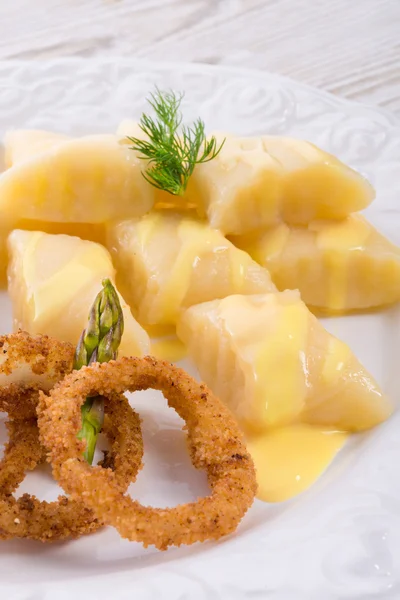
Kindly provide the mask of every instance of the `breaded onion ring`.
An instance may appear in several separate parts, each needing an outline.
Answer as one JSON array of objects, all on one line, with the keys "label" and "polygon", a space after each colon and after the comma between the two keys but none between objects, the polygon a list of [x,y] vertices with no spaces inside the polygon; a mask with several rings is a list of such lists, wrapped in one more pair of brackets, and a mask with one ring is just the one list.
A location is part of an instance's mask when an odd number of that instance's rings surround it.
[{"label": "breaded onion ring", "polygon": [[9,439],[5,446],[2,460],[0,462],[0,496],[7,496],[13,493],[23,480],[27,472],[32,470],[41,462],[45,459],[46,454],[44,448],[40,445],[36,420],[33,419],[29,420],[8,421],[6,425],[9,435]]},{"label": "breaded onion ring", "polygon": [[9,335],[0,336],[0,412],[7,412],[12,419],[29,419],[36,418],[36,407],[38,402],[39,390],[48,390],[72,370],[73,365],[74,349],[71,344],[59,341],[44,335],[32,336],[25,332],[20,331]]},{"label": "breaded onion ring", "polygon": [[[84,368],[68,376],[52,389],[49,396],[41,393],[38,411],[38,422],[43,445],[49,449],[49,457],[55,478],[72,497],[79,498],[104,522],[117,528],[122,537],[142,542],[145,547],[153,545],[163,551],[172,545],[191,544],[195,542],[216,539],[234,531],[253,501],[256,490],[255,469],[238,426],[229,411],[211,392],[206,386],[197,382],[182,370],[166,362],[150,357],[140,358],[132,357]],[[212,491],[210,495],[195,502],[171,508],[162,509],[143,506],[123,493],[112,471],[90,466],[81,459],[82,446],[76,437],[80,426],[80,407],[86,396],[98,393],[102,395],[147,389],[152,388],[162,391],[168,402],[186,422],[190,456],[195,467],[206,470]]]},{"label": "breaded onion ring", "polygon": [[[9,423],[10,439],[6,447],[4,456],[0,466],[0,539],[9,539],[14,537],[34,539],[46,542],[57,541],[80,536],[95,531],[103,524],[88,507],[84,505],[80,499],[72,499],[61,495],[56,502],[44,502],[26,493],[17,500],[10,495],[22,480],[26,471],[31,470],[45,457],[39,439],[39,434],[36,423],[31,421],[17,421]],[[110,443],[110,448],[101,464],[105,466],[107,472],[112,472],[120,490],[125,492],[130,483],[134,481],[142,463],[143,447],[139,417],[130,406],[126,398],[119,394],[111,394],[105,400],[105,420],[103,430]]]}]

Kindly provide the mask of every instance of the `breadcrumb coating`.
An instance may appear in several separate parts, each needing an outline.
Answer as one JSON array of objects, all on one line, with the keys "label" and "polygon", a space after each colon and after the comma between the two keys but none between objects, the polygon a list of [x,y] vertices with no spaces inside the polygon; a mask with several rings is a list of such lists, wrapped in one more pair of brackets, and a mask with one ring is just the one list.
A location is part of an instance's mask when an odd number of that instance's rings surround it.
[{"label": "breadcrumb coating", "polygon": [[[38,411],[38,421],[42,444],[49,450],[48,459],[52,463],[54,477],[72,498],[80,499],[104,522],[117,528],[122,537],[164,550],[173,545],[177,546],[219,538],[234,531],[253,501],[256,491],[256,481],[254,464],[245,446],[240,428],[227,408],[204,384],[198,383],[183,370],[169,363],[150,357],[141,358],[131,357],[87,367],[72,373],[54,387],[48,395],[41,393]],[[188,447],[193,466],[206,470],[212,494],[194,502],[171,508],[155,508],[142,505],[123,492],[113,470],[90,466],[81,458],[82,448],[76,437],[80,426],[80,406],[88,395],[100,394],[108,397],[128,391],[144,390],[150,388],[161,390],[168,402],[186,422]]]},{"label": "breadcrumb coating", "polygon": [[[80,499],[61,496],[54,502],[41,501],[33,495],[25,494],[16,500],[11,494],[23,479],[26,471],[34,469],[44,457],[44,451],[39,440],[39,433],[36,423],[31,421],[17,421],[9,425],[11,436],[6,448],[3,460],[0,464],[0,539],[9,539],[13,537],[35,539],[44,542],[50,542],[76,538],[95,531],[104,524]],[[120,490],[126,491],[130,483],[134,481],[142,465],[143,448],[140,419],[123,395],[114,394],[104,400],[106,416],[103,430],[110,443],[110,450],[106,453],[105,458],[100,464],[106,466],[106,470],[112,472]],[[85,442],[80,442],[83,450]]]},{"label": "breadcrumb coating", "polygon": [[53,339],[45,335],[31,336],[27,332],[19,331],[13,334],[0,336],[0,411],[8,413],[11,419],[29,419],[36,418],[36,407],[38,402],[39,390],[49,390],[58,381],[62,379],[71,372],[73,367],[74,349],[71,344]]},{"label": "breadcrumb coating", "polygon": [[[33,376],[39,374],[42,378],[46,390],[72,370],[73,347],[44,336],[32,337],[22,331],[15,334],[0,337],[0,347],[7,356],[0,365],[0,383],[4,382],[3,376],[12,378],[21,368],[26,378],[23,384],[13,382],[0,389],[0,410],[15,418],[8,421],[9,440],[5,447],[4,456],[0,463],[0,539],[9,539],[14,537],[35,539],[45,542],[57,541],[80,536],[97,530],[103,523],[81,500],[60,496],[56,502],[42,501],[26,493],[17,500],[12,495],[25,476],[26,472],[33,470],[45,457],[46,453],[40,443],[39,432],[35,418],[38,398],[41,385]],[[124,492],[134,480],[142,465],[143,447],[140,419],[123,395],[112,393],[105,400],[105,419],[103,430],[110,444],[110,449],[100,464],[113,473],[118,486]],[[82,452],[84,448],[84,441],[78,441]],[[81,421],[79,413],[78,418],[80,429]]]}]

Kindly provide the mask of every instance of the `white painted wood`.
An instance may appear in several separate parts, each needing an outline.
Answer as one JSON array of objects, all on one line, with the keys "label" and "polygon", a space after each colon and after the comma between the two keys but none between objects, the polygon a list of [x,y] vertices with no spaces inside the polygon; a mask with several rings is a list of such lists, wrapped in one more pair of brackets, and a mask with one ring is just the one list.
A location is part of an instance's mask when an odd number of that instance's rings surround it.
[{"label": "white painted wood", "polygon": [[400,0],[14,0],[10,2],[2,0],[0,4],[0,59],[20,58],[39,59],[67,56],[120,56],[161,60],[190,61],[227,64],[273,71],[346,97],[381,106],[400,114]]}]

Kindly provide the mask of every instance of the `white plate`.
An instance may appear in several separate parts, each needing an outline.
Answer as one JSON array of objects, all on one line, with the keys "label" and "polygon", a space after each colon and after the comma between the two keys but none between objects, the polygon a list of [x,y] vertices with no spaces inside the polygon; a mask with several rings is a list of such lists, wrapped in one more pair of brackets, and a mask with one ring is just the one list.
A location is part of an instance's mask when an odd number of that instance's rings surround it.
[{"label": "white plate", "polygon": [[[14,541],[0,544],[0,597],[5,600],[99,600],[258,599],[276,600],[397,599],[400,595],[400,412],[390,421],[367,435],[355,437],[325,474],[309,491],[289,502],[270,506],[257,501],[235,535],[218,543],[208,543],[161,553],[121,540],[112,528],[72,543],[51,545]],[[137,117],[145,106],[144,97],[154,85],[186,91],[185,110],[188,118],[201,114],[210,128],[227,129],[243,134],[271,133],[307,137],[365,173],[377,187],[379,197],[367,213],[393,240],[400,244],[400,124],[382,111],[353,104],[277,76],[256,72],[197,65],[163,65],[132,61],[85,61],[67,60],[48,63],[0,63],[0,133],[11,127],[39,127],[77,134],[112,131],[123,117]],[[206,491],[205,478],[193,470],[186,455],[180,422],[154,392],[135,394],[134,401],[144,417],[146,465],[131,493],[142,501],[162,505],[190,500]],[[346,340],[387,391],[397,401],[400,377],[399,333],[400,314],[397,308],[373,315],[327,320],[328,328]],[[34,474],[24,482],[22,491],[38,492],[40,498],[53,499],[58,491],[44,472]],[[6,294],[0,295],[0,330],[11,330],[11,312]]]}]

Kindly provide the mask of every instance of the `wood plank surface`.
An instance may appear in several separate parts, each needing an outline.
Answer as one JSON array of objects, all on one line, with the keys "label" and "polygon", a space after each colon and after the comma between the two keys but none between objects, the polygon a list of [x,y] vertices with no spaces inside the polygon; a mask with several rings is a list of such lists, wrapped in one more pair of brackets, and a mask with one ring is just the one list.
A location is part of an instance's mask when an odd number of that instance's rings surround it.
[{"label": "wood plank surface", "polygon": [[39,59],[69,56],[129,56],[154,60],[190,61],[234,65],[276,72],[348,98],[383,107],[400,115],[400,0],[15,0],[0,3],[0,59]]}]

